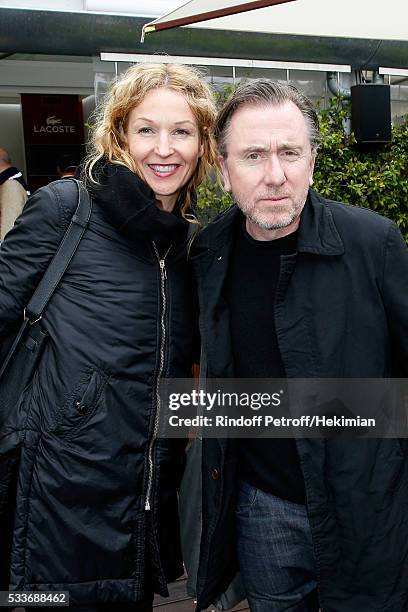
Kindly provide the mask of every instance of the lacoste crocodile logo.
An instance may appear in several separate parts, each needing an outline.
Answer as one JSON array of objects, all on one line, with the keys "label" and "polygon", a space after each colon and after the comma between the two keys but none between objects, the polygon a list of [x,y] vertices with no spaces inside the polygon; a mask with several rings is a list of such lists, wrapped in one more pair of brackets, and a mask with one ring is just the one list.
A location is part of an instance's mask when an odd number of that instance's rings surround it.
[{"label": "lacoste crocodile logo", "polygon": [[62,120],[57,118],[54,116],[50,116],[46,118],[46,124],[49,125],[54,125],[61,124],[62,122]]}]

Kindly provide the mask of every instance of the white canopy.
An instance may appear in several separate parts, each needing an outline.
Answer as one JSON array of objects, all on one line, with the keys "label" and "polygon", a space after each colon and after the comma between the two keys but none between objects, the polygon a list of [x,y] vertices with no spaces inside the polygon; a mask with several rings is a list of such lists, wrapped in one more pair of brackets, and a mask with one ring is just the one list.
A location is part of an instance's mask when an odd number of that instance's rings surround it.
[{"label": "white canopy", "polygon": [[[310,36],[326,36],[331,37],[396,40],[408,41],[408,0],[282,0],[286,3],[273,6],[276,2],[265,2],[222,0],[191,0],[168,14],[145,25],[145,32],[162,30],[181,25],[203,28],[284,34],[294,34]],[[231,13],[241,12],[218,18],[212,18],[218,9]],[[262,5],[266,8],[255,8]]]}]

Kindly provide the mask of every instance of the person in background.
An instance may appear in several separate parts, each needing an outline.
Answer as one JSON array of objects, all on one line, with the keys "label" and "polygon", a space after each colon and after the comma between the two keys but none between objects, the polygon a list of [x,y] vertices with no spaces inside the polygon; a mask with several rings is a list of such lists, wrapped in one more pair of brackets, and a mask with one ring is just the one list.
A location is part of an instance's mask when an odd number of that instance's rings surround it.
[{"label": "person in background", "polygon": [[[160,385],[161,378],[189,378],[196,353],[195,334],[196,311],[188,249],[199,225],[190,212],[196,189],[216,159],[213,126],[216,112],[211,92],[196,70],[178,64],[138,64],[119,77],[100,107],[83,176],[93,204],[90,223],[69,266],[44,313],[41,322],[49,338],[34,378],[0,432],[0,514],[6,492],[2,486],[1,454],[21,447],[14,527],[8,582],[12,590],[69,591],[71,608],[79,612],[151,612],[154,593],[168,595],[167,583],[183,574],[177,493],[185,461],[185,441],[158,438],[158,421],[161,408]],[[57,249],[76,207],[77,199],[70,181],[66,178],[39,189],[28,201],[23,214],[4,242],[0,256],[0,344],[14,322],[21,319],[24,308]]]},{"label": "person in background", "polygon": [[8,231],[12,228],[16,219],[21,213],[28,196],[30,195],[22,174],[17,167],[13,166],[9,153],[6,149],[0,147],[0,240],[3,240]]},{"label": "person in background", "polygon": [[[303,379],[383,379],[408,376],[408,249],[396,224],[372,211],[327,200],[311,189],[319,138],[318,118],[313,105],[304,95],[289,85],[262,79],[241,83],[220,111],[215,127],[225,188],[232,193],[236,204],[208,226],[193,243],[192,255],[200,297],[200,327],[208,378]],[[353,439],[336,435],[330,439],[258,438],[234,440],[203,439],[203,532],[201,542],[197,610],[203,610],[225,590],[239,567],[251,612],[406,612],[408,608],[408,447],[407,439],[375,438]]]},{"label": "person in background", "polygon": [[57,166],[57,173],[60,178],[72,177],[76,177],[78,168],[78,162],[73,155],[68,153],[60,156]]}]

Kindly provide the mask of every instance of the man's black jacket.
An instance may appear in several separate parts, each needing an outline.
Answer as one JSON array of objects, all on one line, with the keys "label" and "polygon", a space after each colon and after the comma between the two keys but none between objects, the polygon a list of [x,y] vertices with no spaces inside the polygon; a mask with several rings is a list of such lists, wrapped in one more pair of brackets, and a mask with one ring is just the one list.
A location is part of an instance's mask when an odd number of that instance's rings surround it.
[{"label": "man's black jacket", "polygon": [[[287,376],[291,378],[378,378],[408,375],[408,251],[398,228],[390,221],[371,211],[325,200],[312,190],[301,216],[296,254],[282,257],[274,313],[278,341]],[[298,439],[297,444],[307,492],[307,508],[314,542],[320,602],[322,612],[406,612],[408,608],[408,457],[407,440],[387,439]],[[236,480],[233,445],[222,440],[203,441],[203,528],[198,586],[198,610],[203,610],[226,588],[236,571],[234,532],[234,495]],[[200,329],[210,377],[230,377],[234,375],[228,312],[222,293],[231,251],[233,231],[238,209],[233,206],[205,230],[194,244],[193,261],[200,299]],[[221,478],[213,479],[215,467]]]}]

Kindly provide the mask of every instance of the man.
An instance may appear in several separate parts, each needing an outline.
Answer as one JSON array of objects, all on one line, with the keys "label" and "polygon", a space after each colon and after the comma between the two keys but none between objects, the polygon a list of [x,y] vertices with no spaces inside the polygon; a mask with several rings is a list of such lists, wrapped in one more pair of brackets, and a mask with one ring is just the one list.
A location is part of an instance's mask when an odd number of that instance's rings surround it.
[{"label": "man", "polygon": [[12,228],[16,219],[21,213],[29,193],[21,172],[16,167],[12,165],[10,156],[6,149],[0,147],[0,240],[2,240],[7,232]]},{"label": "man", "polygon": [[[408,375],[408,252],[397,226],[374,212],[326,200],[311,190],[318,140],[318,119],[310,101],[292,87],[258,79],[239,86],[226,103],[218,116],[217,135],[224,184],[236,203],[207,228],[197,240],[193,257],[200,298],[200,326],[208,378],[377,378]],[[252,612],[380,612],[407,612],[408,606],[408,440],[382,439],[336,439],[203,440],[203,528],[197,584],[198,610],[203,610],[225,590],[239,568]]]},{"label": "man", "polygon": [[57,166],[57,173],[60,178],[66,178],[75,177],[77,172],[78,162],[74,156],[75,155],[69,154],[64,154],[60,156]]}]

